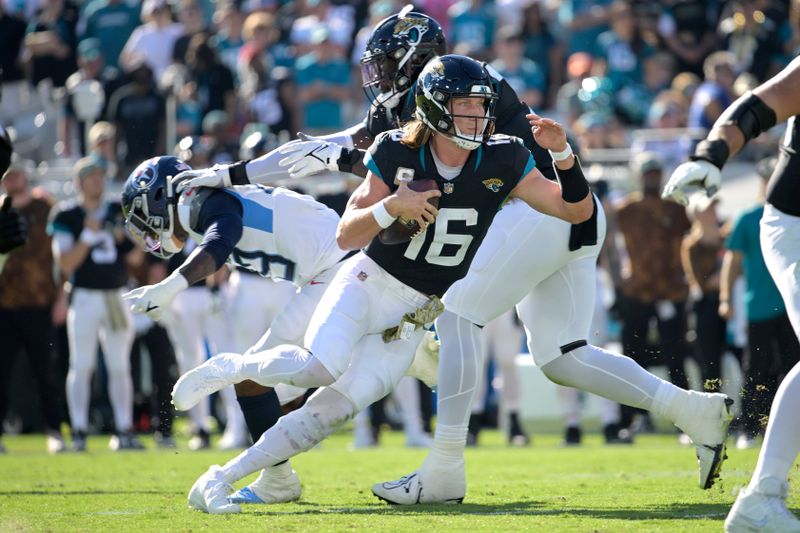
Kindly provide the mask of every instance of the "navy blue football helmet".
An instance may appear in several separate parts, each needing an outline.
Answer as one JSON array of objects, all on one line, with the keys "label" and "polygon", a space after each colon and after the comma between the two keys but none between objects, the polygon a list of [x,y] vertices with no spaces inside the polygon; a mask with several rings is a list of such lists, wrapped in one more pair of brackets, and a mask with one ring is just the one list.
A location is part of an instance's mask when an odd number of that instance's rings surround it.
[{"label": "navy blue football helmet", "polygon": [[370,100],[381,105],[392,98],[406,93],[414,83],[425,64],[433,58],[446,52],[446,40],[441,25],[434,19],[422,13],[412,12],[406,8],[380,22],[372,31],[361,59],[362,81],[363,87]]},{"label": "navy blue football helmet", "polygon": [[[473,150],[488,140],[494,131],[495,121],[494,110],[498,96],[494,90],[491,76],[481,63],[467,56],[455,55],[446,55],[431,60],[420,73],[416,88],[416,117],[432,129],[450,139],[462,148]],[[479,117],[455,114],[452,109],[453,98],[483,98],[484,115]],[[459,118],[475,120],[474,132],[470,133],[461,132],[454,119]]]},{"label": "navy blue football helmet", "polygon": [[191,169],[188,164],[174,156],[159,156],[142,162],[130,175],[125,182],[121,200],[126,228],[134,240],[146,251],[158,257],[167,259],[182,249],[172,239],[175,230],[177,196],[174,191],[173,177],[182,172]]}]

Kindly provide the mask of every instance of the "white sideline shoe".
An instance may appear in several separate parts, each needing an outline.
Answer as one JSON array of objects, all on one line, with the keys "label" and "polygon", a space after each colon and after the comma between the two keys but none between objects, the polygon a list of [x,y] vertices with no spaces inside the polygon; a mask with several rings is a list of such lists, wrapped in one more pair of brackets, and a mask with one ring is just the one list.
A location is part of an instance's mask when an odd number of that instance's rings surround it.
[{"label": "white sideline shoe", "polygon": [[800,532],[800,521],[787,509],[785,500],[788,492],[788,483],[777,478],[771,477],[761,479],[753,491],[748,487],[740,492],[725,521],[725,531],[729,533],[752,532],[777,533],[795,533]]},{"label": "white sideline shoe", "polygon": [[265,468],[254,482],[229,496],[228,501],[234,504],[270,504],[291,502],[299,499],[301,494],[301,484],[299,478],[288,462],[276,466]]},{"label": "white sideline shoe", "polygon": [[226,451],[247,448],[249,445],[249,440],[247,435],[241,434],[236,431],[231,431],[226,429],[217,444],[217,448]]},{"label": "white sideline shoe", "polygon": [[233,486],[222,478],[221,471],[221,467],[217,465],[212,465],[207,472],[200,476],[191,488],[188,498],[188,503],[190,507],[212,514],[222,514],[237,513],[241,512],[241,507],[228,501],[227,497],[233,490]]},{"label": "white sideline shoe", "polygon": [[374,495],[390,504],[403,505],[428,504],[461,504],[466,492],[466,482],[463,459],[458,466],[445,469],[438,467],[434,469],[426,466],[427,460],[418,470],[397,480],[376,484],[371,488]]},{"label": "white sideline shoe", "polygon": [[229,370],[231,365],[230,357],[241,357],[237,354],[224,353],[209,359],[201,365],[183,374],[176,383],[172,392],[172,403],[178,411],[186,411],[192,408],[207,396],[220,390],[234,382]]},{"label": "white sideline shoe", "polygon": [[675,400],[683,403],[679,407],[680,414],[674,424],[687,434],[695,446],[696,454],[700,471],[699,484],[701,488],[708,489],[712,487],[720,472],[722,464],[727,457],[726,452],[726,441],[728,434],[728,429],[733,417],[730,409],[734,402],[725,394],[688,391],[688,394],[678,396]]}]

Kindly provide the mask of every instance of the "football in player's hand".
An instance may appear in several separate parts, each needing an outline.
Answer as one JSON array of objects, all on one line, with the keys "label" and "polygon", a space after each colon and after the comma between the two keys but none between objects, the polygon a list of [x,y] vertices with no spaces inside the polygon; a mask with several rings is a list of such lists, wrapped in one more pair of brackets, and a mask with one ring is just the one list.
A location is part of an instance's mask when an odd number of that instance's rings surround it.
[{"label": "football in player's hand", "polygon": [[[378,235],[381,242],[388,245],[400,244],[408,242],[420,232],[420,227],[416,220],[407,220],[400,217],[388,228],[382,230]],[[438,185],[435,179],[419,179],[408,182],[409,188],[414,191],[421,192],[438,189]],[[439,201],[439,197],[430,197],[427,202],[438,208]]]}]

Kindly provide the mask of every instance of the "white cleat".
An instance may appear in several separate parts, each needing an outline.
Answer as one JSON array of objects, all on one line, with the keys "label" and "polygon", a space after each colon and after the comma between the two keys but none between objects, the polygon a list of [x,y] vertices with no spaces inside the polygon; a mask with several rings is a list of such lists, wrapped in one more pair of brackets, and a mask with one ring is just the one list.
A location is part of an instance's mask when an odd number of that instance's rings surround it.
[{"label": "white cleat", "polygon": [[241,507],[237,504],[230,503],[227,498],[229,494],[233,492],[233,488],[231,484],[225,480],[222,474],[220,465],[212,465],[207,472],[202,475],[194,484],[191,489],[188,498],[189,507],[212,514],[224,514],[237,513],[241,512]]},{"label": "white cleat", "polygon": [[252,483],[229,496],[228,501],[235,504],[271,504],[292,502],[298,500],[301,495],[301,484],[299,478],[288,462],[263,469],[258,478]]},{"label": "white cleat", "polygon": [[209,359],[201,365],[183,374],[176,383],[172,392],[172,403],[178,411],[187,411],[196,405],[205,397],[218,391],[235,382],[230,369],[235,368],[234,363],[231,359],[241,357],[237,354],[229,353],[224,353]]},{"label": "white cleat", "polygon": [[397,480],[373,485],[372,491],[375,496],[389,504],[402,505],[429,504],[461,504],[466,494],[466,483],[464,465],[462,460],[460,465],[449,469],[436,469],[426,468],[426,463],[418,470]]},{"label": "white cleat", "polygon": [[680,420],[675,420],[675,425],[687,434],[695,446],[700,471],[699,484],[701,488],[708,489],[712,487],[720,472],[722,464],[727,457],[726,452],[726,441],[728,434],[728,429],[733,417],[730,409],[734,402],[728,396],[718,393],[708,393],[689,391],[687,395],[681,396],[675,399],[682,402]]},{"label": "white cleat", "polygon": [[755,489],[745,488],[740,492],[725,521],[725,532],[730,533],[754,532],[773,533],[800,533],[800,522],[786,507],[786,497],[788,493],[788,483],[777,478],[771,477],[760,479]]}]

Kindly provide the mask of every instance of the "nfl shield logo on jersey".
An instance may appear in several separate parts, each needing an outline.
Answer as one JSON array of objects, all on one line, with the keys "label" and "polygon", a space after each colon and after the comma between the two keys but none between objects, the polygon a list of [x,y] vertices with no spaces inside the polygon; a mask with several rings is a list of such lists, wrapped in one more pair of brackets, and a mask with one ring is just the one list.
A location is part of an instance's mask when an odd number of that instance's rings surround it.
[{"label": "nfl shield logo on jersey", "polygon": [[445,194],[449,194],[453,193],[454,189],[454,184],[449,182],[443,184],[443,191]]}]

